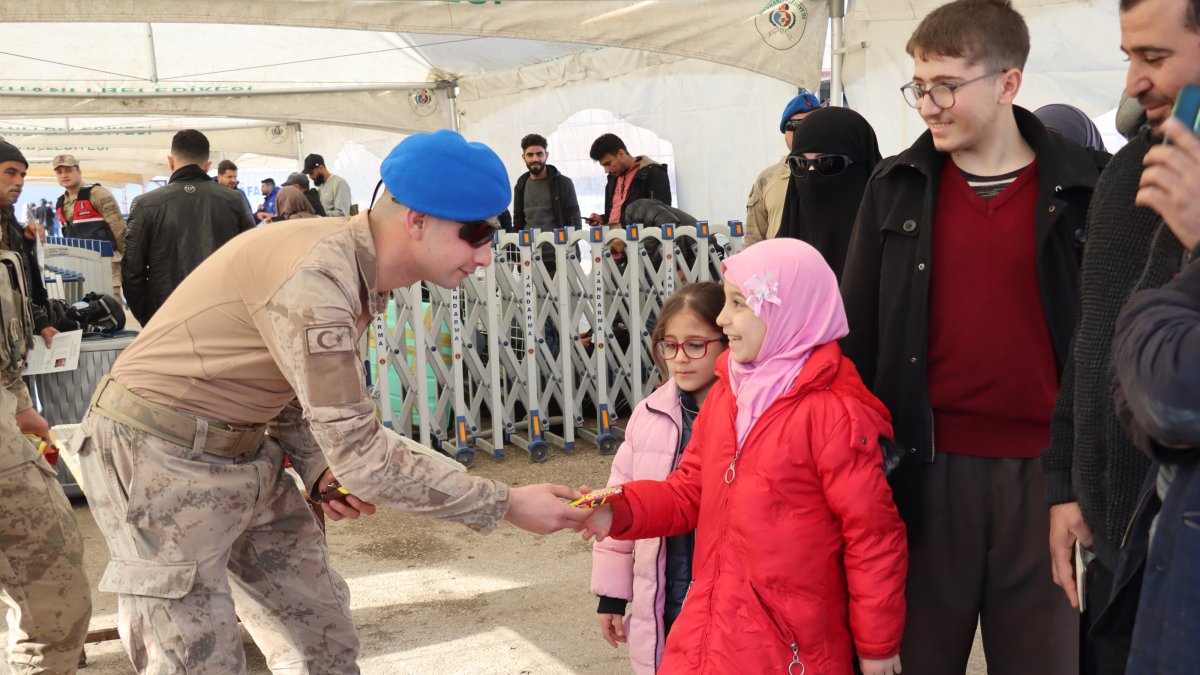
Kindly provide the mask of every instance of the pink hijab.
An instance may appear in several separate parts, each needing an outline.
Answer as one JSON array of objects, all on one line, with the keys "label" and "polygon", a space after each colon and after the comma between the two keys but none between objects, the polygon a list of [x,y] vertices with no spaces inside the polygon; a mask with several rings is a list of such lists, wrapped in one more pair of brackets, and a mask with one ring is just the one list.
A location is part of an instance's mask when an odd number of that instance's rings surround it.
[{"label": "pink hijab", "polygon": [[738,406],[736,425],[739,449],[756,421],[776,399],[788,392],[814,349],[848,335],[848,325],[836,277],[820,253],[808,244],[796,239],[773,239],[754,246],[722,262],[723,278],[739,287],[757,316],[765,322],[767,329],[760,352],[752,363],[739,363],[730,358],[728,363],[729,381]]}]

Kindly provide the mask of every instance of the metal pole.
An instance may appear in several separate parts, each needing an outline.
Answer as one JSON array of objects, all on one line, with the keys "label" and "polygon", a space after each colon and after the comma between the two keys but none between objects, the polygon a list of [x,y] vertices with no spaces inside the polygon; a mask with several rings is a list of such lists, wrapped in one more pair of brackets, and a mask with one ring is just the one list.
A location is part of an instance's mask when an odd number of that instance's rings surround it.
[{"label": "metal pole", "polygon": [[456,81],[447,81],[440,83],[445,85],[446,94],[448,99],[448,105],[451,122],[451,129],[456,132],[460,132],[460,123],[457,106],[458,85]]},{"label": "metal pole", "polygon": [[845,48],[844,39],[845,0],[830,0],[831,48],[830,100],[828,105],[841,107],[844,102],[842,77]]}]

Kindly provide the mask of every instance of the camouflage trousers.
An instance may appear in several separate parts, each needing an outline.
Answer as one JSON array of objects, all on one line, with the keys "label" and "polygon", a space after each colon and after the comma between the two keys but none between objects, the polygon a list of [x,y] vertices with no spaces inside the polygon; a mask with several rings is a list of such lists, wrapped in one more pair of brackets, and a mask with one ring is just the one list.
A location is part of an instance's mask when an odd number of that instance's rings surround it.
[{"label": "camouflage trousers", "polygon": [[111,559],[100,583],[100,591],[119,593],[118,629],[128,655],[139,673],[228,675],[245,672],[245,657],[238,625],[239,617],[265,656],[271,672],[299,675],[357,673],[358,639],[350,616],[348,587],[331,567],[323,533],[294,482],[283,471],[283,451],[276,441],[265,437],[257,452],[236,460],[204,453],[203,431],[193,447],[185,447],[89,410],[69,451],[78,453],[84,488],[93,514],[106,539]]},{"label": "camouflage trousers", "polygon": [[55,477],[55,470],[39,454],[18,429],[14,418],[16,401],[9,391],[0,388],[0,600],[7,606],[8,662],[13,675],[40,673],[74,674],[87,633],[91,610],[90,586],[82,569],[83,545],[71,507]]}]

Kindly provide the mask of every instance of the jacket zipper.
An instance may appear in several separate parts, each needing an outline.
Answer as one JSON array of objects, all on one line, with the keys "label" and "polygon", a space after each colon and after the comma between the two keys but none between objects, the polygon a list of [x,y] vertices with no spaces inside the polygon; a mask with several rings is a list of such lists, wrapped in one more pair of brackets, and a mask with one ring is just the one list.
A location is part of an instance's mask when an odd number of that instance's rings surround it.
[{"label": "jacket zipper", "polygon": [[[807,666],[800,660],[798,653],[798,645],[790,630],[785,630],[785,625],[780,622],[777,617],[769,607],[753,582],[748,582],[751,590],[768,620],[775,630],[781,641],[788,645],[792,653],[792,659],[788,666],[789,675],[804,675]],[[799,670],[794,670],[798,664]]]},{"label": "jacket zipper", "polygon": [[933,409],[931,403],[928,405],[929,421],[930,447],[931,451],[931,461],[936,460],[936,456],[937,452],[936,447],[936,442],[935,423]]}]

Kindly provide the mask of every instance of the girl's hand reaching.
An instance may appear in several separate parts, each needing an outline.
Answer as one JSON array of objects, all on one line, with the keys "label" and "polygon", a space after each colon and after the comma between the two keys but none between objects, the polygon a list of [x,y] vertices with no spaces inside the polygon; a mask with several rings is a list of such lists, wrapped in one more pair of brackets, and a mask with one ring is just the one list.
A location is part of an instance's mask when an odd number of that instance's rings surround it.
[{"label": "girl's hand reaching", "polygon": [[[597,542],[602,541],[607,537],[612,525],[612,509],[611,505],[607,504],[590,508],[591,513],[578,529],[582,532],[582,541],[588,541],[594,537]],[[588,486],[580,486],[579,492],[585,495],[593,491]]]},{"label": "girl's hand reaching", "polygon": [[894,675],[902,672],[901,667],[900,658],[898,654],[887,659],[878,660],[866,659],[860,659],[863,675]]}]

